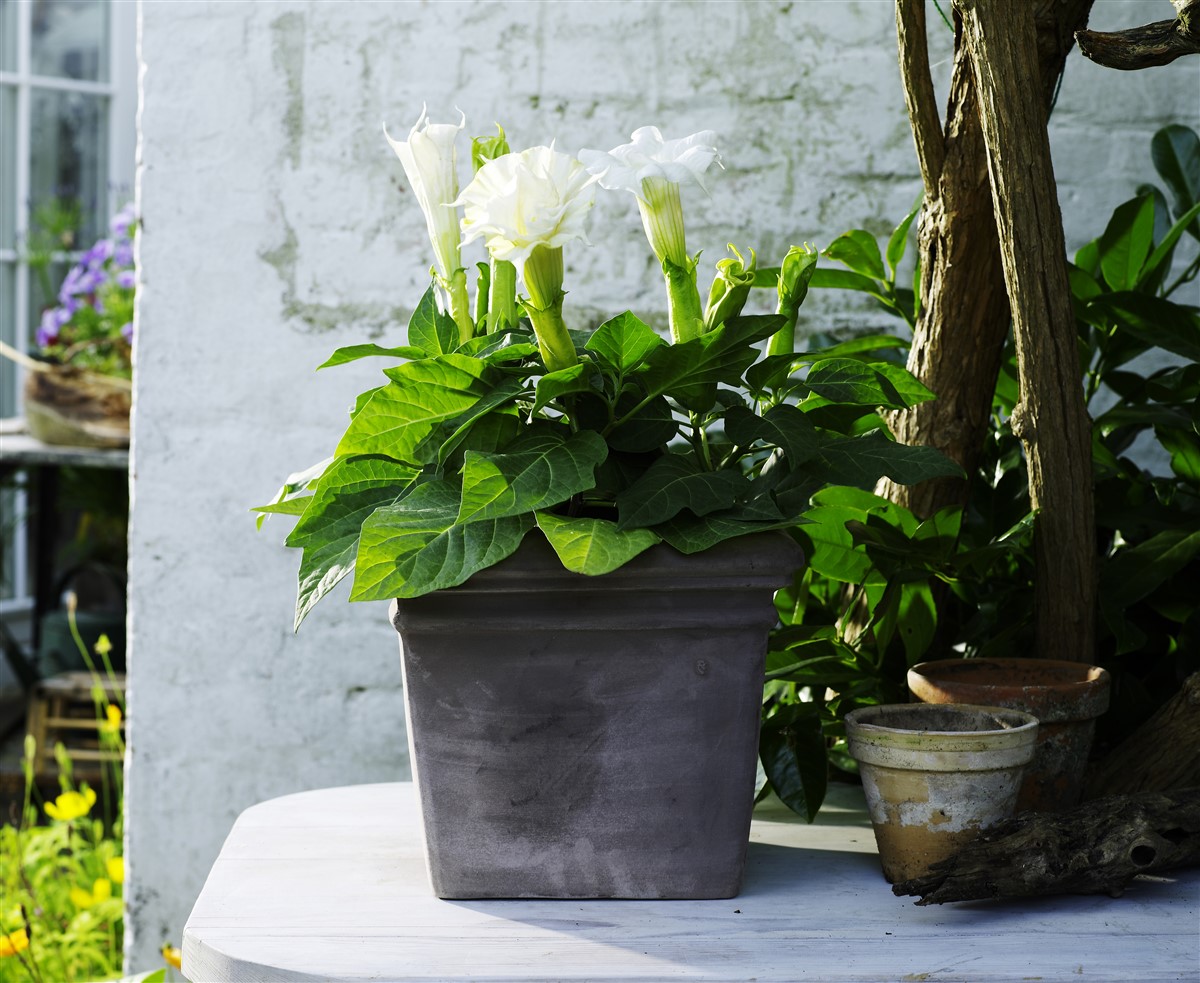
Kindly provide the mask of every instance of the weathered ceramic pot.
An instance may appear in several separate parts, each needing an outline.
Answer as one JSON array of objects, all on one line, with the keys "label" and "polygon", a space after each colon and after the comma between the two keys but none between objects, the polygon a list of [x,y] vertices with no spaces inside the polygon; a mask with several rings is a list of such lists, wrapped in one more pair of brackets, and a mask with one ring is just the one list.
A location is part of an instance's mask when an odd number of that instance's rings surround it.
[{"label": "weathered ceramic pot", "polygon": [[798,545],[780,533],[733,539],[690,557],[658,545],[609,575],[586,577],[566,572],[540,533],[531,533],[517,553],[459,587],[392,604],[392,619],[401,636],[412,766],[422,809],[431,882],[438,896],[448,898],[731,898],[740,888],[750,827],[767,634],[777,621],[772,596],[804,561]]},{"label": "weathered ceramic pot", "polygon": [[1076,805],[1081,797],[1084,772],[1093,741],[1096,720],[1109,706],[1110,676],[1104,668],[1068,661],[1027,658],[1005,659],[956,659],[921,663],[908,671],[908,686],[913,696],[926,703],[965,703],[1004,707],[1031,713],[1039,719],[1038,746],[1018,797],[1017,811],[1061,811]]},{"label": "weathered ceramic pot", "polygon": [[932,864],[951,856],[980,833],[1013,814],[1024,768],[1033,757],[1038,725],[1033,715],[1008,709],[981,706],[908,704],[867,707],[848,713],[845,720],[849,751],[858,763],[885,878],[893,883],[924,875]]}]

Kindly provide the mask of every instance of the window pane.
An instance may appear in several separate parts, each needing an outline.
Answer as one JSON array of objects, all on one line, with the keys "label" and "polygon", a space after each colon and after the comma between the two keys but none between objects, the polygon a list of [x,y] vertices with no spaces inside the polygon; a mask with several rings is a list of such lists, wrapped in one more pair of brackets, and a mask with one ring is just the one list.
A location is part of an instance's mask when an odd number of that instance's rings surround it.
[{"label": "window pane", "polygon": [[53,198],[66,202],[77,201],[82,213],[81,229],[76,241],[77,248],[88,248],[106,228],[107,98],[84,94],[34,89],[31,94],[30,175],[30,198],[33,208]]},{"label": "window pane", "polygon": [[[0,266],[0,295],[6,299],[0,307],[0,339],[22,351],[27,350],[23,340],[14,336],[14,303],[16,278],[14,264],[4,261]],[[16,379],[15,365],[8,358],[0,358],[0,416],[5,418],[15,416],[17,400],[15,391]]]},{"label": "window pane", "polygon": [[0,70],[15,72],[17,68],[17,31],[18,5],[17,0],[0,0]]},{"label": "window pane", "polygon": [[16,137],[16,88],[4,84],[0,89],[0,131],[5,137],[0,141],[0,249],[13,249],[15,245],[16,213],[17,208],[16,187],[17,142]]},{"label": "window pane", "polygon": [[96,81],[108,81],[108,43],[109,29],[107,4],[99,0],[40,0],[32,7],[31,42],[31,66],[33,74]]}]

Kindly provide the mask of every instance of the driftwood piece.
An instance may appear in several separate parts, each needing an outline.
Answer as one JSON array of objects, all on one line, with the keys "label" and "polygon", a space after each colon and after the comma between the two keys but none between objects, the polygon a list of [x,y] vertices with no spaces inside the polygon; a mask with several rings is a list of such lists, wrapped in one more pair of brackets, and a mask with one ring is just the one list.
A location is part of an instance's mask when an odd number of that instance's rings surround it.
[{"label": "driftwood piece", "polygon": [[1178,12],[1176,20],[1166,20],[1114,32],[1078,31],[1075,36],[1081,52],[1091,60],[1105,67],[1129,71],[1165,65],[1184,55],[1200,53],[1200,0],[1172,0]]},{"label": "driftwood piece", "polygon": [[939,904],[943,902],[1044,895],[1109,893],[1116,898],[1135,876],[1200,864],[1200,787],[1162,794],[1111,797],[1091,802],[1064,813],[1025,813],[994,828],[952,857],[933,866],[929,874],[893,885],[893,894],[920,896],[917,905]]},{"label": "driftwood piece", "polygon": [[1143,792],[1159,792],[1200,785],[1200,671],[1187,678],[1178,693],[1094,767],[1085,784],[1085,798]]}]

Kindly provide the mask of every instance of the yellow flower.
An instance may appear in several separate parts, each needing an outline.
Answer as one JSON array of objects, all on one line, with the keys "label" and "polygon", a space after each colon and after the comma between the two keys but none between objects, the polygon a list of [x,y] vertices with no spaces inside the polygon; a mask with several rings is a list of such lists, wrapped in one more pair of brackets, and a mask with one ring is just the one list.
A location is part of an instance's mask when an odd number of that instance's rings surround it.
[{"label": "yellow flower", "polygon": [[161,951],[164,961],[170,966],[181,971],[182,965],[182,954],[180,949],[171,945],[169,942],[162,945]]},{"label": "yellow flower", "polygon": [[107,872],[110,880],[114,883],[119,884],[123,884],[124,878],[124,863],[122,857],[115,857],[107,859],[106,864]]},{"label": "yellow flower", "polygon": [[107,655],[111,652],[113,647],[111,642],[106,634],[101,634],[94,646],[95,652],[102,657]]},{"label": "yellow flower", "polygon": [[94,881],[93,888],[91,892],[79,887],[73,887],[69,893],[70,900],[78,908],[82,909],[89,908],[98,903],[110,899],[112,895],[112,882],[106,878],[99,878]]},{"label": "yellow flower", "polygon": [[29,944],[28,934],[23,927],[12,932],[0,936],[0,958],[13,956],[27,948]]},{"label": "yellow flower", "polygon": [[96,801],[96,793],[90,788],[85,788],[82,793],[77,791],[70,791],[60,794],[53,803],[46,803],[44,809],[47,815],[52,819],[69,822],[87,815]]},{"label": "yellow flower", "polygon": [[105,720],[100,723],[100,729],[103,733],[111,735],[117,733],[121,726],[123,718],[121,710],[119,706],[110,703],[105,706]]}]

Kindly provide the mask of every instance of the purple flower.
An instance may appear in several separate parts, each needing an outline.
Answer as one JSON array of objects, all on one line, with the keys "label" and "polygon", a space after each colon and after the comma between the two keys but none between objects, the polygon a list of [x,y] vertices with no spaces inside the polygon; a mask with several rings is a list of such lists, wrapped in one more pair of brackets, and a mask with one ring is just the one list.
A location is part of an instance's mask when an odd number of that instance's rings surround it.
[{"label": "purple flower", "polygon": [[115,280],[118,286],[128,289],[134,288],[136,279],[134,270],[121,270],[116,275]]},{"label": "purple flower", "polygon": [[110,230],[112,235],[120,237],[126,236],[130,227],[137,220],[136,210],[133,203],[129,203],[116,214],[112,219],[110,223]]},{"label": "purple flower", "polygon": [[58,297],[60,303],[66,304],[70,298],[81,292],[80,283],[86,272],[85,268],[79,264],[71,269],[62,283]]},{"label": "purple flower", "polygon": [[133,265],[134,261],[133,245],[131,240],[124,239],[117,242],[114,248],[112,259],[118,266],[129,267]]},{"label": "purple flower", "polygon": [[127,343],[132,344],[133,338],[133,326],[132,322],[127,322],[121,327],[120,332],[122,336],[126,341]]},{"label": "purple flower", "polygon": [[35,336],[36,344],[43,348],[53,343],[57,340],[60,323],[57,316],[62,309],[59,308],[45,310]]},{"label": "purple flower", "polygon": [[101,266],[113,255],[114,247],[113,241],[109,239],[101,239],[94,244],[92,248],[87,251],[82,258],[81,263],[93,270]]},{"label": "purple flower", "polygon": [[55,325],[55,333],[69,322],[79,307],[79,302],[72,297],[67,299],[63,305],[53,309],[52,313]]}]

